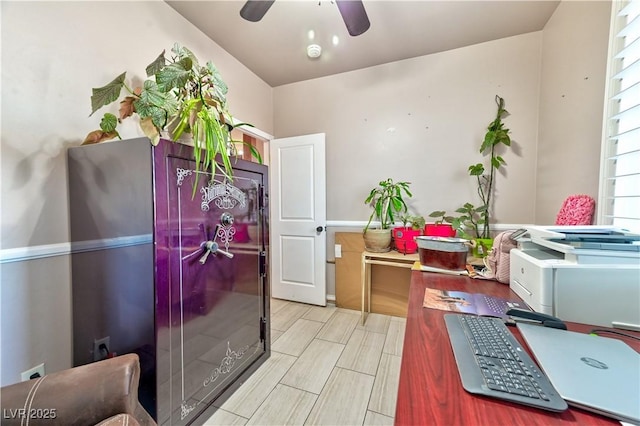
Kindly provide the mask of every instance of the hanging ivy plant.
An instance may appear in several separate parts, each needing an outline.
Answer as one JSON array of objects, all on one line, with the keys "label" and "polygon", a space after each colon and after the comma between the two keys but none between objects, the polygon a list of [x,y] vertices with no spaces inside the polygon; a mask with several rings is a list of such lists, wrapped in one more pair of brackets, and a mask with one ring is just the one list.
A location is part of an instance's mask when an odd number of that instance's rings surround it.
[{"label": "hanging ivy plant", "polygon": [[[122,120],[137,116],[141,130],[150,140],[153,145],[157,145],[163,132],[167,132],[172,141],[178,140],[184,134],[190,134],[193,139],[196,169],[210,170],[213,178],[217,171],[232,180],[232,167],[230,157],[235,154],[235,142],[244,143],[232,140],[231,133],[234,128],[242,126],[251,126],[246,123],[234,124],[226,105],[226,97],[228,89],[219,72],[211,61],[202,66],[190,50],[176,43],[171,50],[171,54],[168,58],[163,50],[146,68],[146,79],[141,87],[132,88],[127,82],[125,71],[107,85],[92,89],[91,99],[92,115],[101,108],[119,100],[124,88],[125,96],[120,101],[118,116],[106,112],[100,122],[100,129],[90,132],[82,144],[92,144],[121,137],[117,129]],[[247,143],[253,156],[262,162],[259,152],[251,145]],[[221,168],[214,159],[219,155],[222,161]]]}]

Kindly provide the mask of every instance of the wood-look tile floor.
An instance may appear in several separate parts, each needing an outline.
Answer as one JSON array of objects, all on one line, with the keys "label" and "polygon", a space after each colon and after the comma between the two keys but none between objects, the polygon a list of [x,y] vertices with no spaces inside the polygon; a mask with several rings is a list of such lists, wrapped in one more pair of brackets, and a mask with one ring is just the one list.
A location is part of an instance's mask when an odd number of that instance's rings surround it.
[{"label": "wood-look tile floor", "polygon": [[403,342],[406,319],[371,313],[363,327],[360,322],[360,312],[333,307],[320,307],[280,300],[272,298],[271,309],[272,352],[270,357],[204,424],[209,425],[393,425],[394,419]]}]

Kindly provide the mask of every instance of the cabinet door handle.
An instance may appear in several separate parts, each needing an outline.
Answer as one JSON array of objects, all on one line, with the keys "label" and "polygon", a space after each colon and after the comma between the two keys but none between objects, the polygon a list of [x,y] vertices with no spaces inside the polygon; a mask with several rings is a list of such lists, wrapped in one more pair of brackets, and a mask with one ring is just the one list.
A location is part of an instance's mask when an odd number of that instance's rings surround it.
[{"label": "cabinet door handle", "polygon": [[220,248],[217,242],[213,241],[207,241],[205,244],[205,248],[211,253],[220,253],[229,258],[233,258],[234,256],[233,254]]},{"label": "cabinet door handle", "polygon": [[[229,258],[233,258],[235,256],[228,251],[221,249],[218,243],[215,241],[218,235],[218,232],[220,228],[220,225],[217,225],[212,240],[208,240],[205,231],[205,241],[200,244],[200,248],[194,252],[188,255],[183,257],[182,260],[186,260],[198,254],[203,250],[204,250],[198,262],[203,265],[205,264],[210,254],[215,254],[219,253]],[[204,233],[204,227],[202,224],[201,227]]]},{"label": "cabinet door handle", "polygon": [[234,256],[233,254],[227,251],[220,249],[218,243],[214,241],[206,241],[204,244],[205,253],[202,256],[199,261],[202,265],[205,263],[210,253],[214,253],[212,254],[220,253],[229,258],[233,258]]}]

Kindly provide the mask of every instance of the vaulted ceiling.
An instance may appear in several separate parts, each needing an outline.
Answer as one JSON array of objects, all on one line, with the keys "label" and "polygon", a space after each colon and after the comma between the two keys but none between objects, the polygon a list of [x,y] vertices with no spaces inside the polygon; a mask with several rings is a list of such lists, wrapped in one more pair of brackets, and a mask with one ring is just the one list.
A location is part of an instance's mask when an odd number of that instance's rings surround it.
[{"label": "vaulted ceiling", "polygon": [[[413,1],[363,0],[371,25],[364,34],[354,37],[349,35],[335,2],[323,0],[276,0],[261,20],[257,22],[245,21],[239,13],[245,1],[199,1],[181,0],[166,2],[173,8],[272,87],[443,51],[497,39],[541,30],[555,10],[560,1],[491,1],[477,0],[455,1]],[[310,59],[307,55],[307,46],[313,43],[323,47],[320,58]]]}]

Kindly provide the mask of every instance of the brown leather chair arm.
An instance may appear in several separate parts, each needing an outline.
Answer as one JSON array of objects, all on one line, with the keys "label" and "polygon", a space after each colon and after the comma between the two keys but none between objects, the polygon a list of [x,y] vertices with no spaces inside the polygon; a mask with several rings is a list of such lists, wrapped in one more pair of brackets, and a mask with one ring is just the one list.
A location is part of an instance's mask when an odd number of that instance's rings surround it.
[{"label": "brown leather chair arm", "polygon": [[0,401],[2,408],[2,425],[18,425],[22,424],[37,425],[94,425],[120,414],[131,415],[141,425],[155,425],[154,420],[138,402],[138,388],[140,373],[139,357],[135,354],[127,354],[121,356],[49,374],[43,377],[3,387],[0,391]]}]

